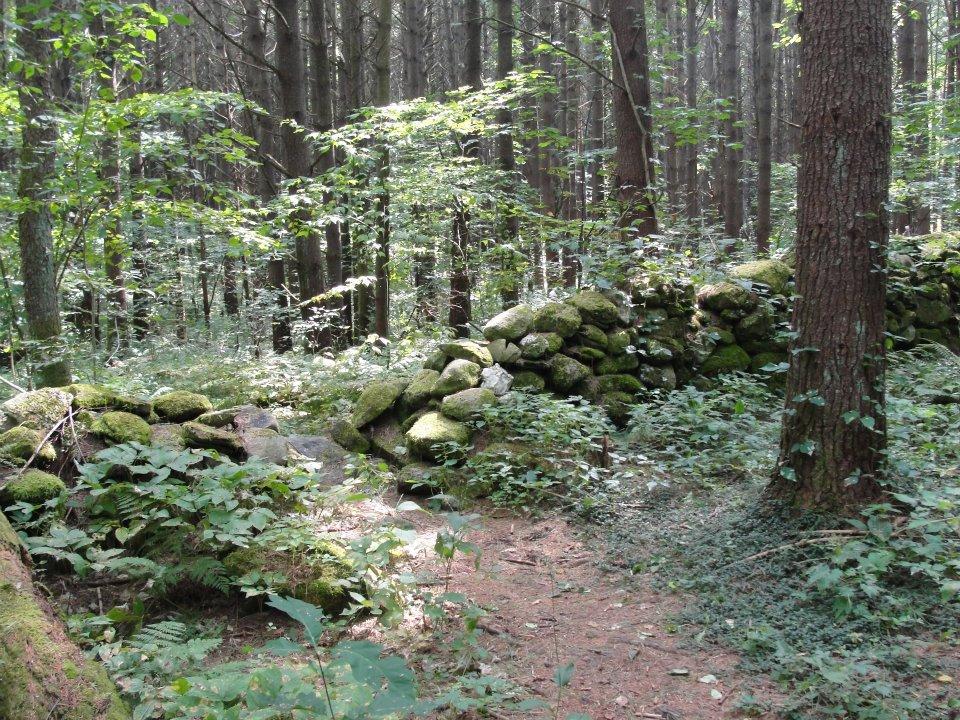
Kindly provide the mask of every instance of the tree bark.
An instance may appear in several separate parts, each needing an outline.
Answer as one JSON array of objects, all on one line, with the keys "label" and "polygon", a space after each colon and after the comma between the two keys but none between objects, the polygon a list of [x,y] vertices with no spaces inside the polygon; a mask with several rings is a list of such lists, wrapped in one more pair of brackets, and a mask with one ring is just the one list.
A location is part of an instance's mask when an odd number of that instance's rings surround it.
[{"label": "tree bark", "polygon": [[[520,295],[519,240],[519,224],[517,214],[512,202],[501,202],[498,238],[501,265],[500,294],[504,307],[512,307],[519,302]],[[501,81],[506,80],[514,68],[513,55],[514,25],[513,0],[496,0],[497,36],[497,57],[496,78]],[[509,130],[513,121],[512,113],[508,107],[498,109],[497,121],[501,128],[497,141],[497,160],[503,175],[503,193],[511,197],[515,191],[515,178],[516,166],[513,134]]]},{"label": "tree bark", "polygon": [[771,223],[772,123],[772,75],[773,71],[772,0],[754,0],[755,22],[757,29],[757,51],[755,69],[757,133],[757,206],[756,241],[758,254],[764,255],[769,252],[770,245]]},{"label": "tree bark", "polygon": [[726,102],[725,111],[724,133],[726,144],[724,149],[723,172],[723,207],[724,231],[727,238],[739,238],[742,227],[742,211],[740,177],[741,173],[740,153],[737,146],[740,138],[737,125],[739,118],[739,100],[738,83],[739,71],[738,22],[739,0],[723,0],[722,20],[721,95]]},{"label": "tree bark", "polygon": [[[377,231],[377,243],[375,259],[375,332],[382,337],[389,337],[389,317],[390,301],[389,278],[390,250],[390,198],[388,184],[390,169],[389,148],[385,140],[379,149],[378,172],[378,185],[375,203],[378,224]],[[378,0],[377,29],[374,42],[376,47],[375,76],[376,81],[374,102],[378,106],[387,106],[390,101],[390,77],[391,73],[390,46],[392,23],[391,0]]]},{"label": "tree bark", "polygon": [[890,0],[806,0],[801,31],[802,144],[798,189],[798,226],[796,252],[796,295],[792,321],[795,335],[787,380],[786,403],[777,474],[770,485],[773,493],[803,507],[836,508],[875,499],[880,495],[886,445],[885,394],[885,315],[886,263],[889,223],[886,207],[890,177],[892,90],[892,10]]},{"label": "tree bark", "polygon": [[[697,13],[697,0],[686,0],[685,15],[686,50],[686,74],[685,97],[687,108],[692,114],[696,111],[698,100],[697,96],[698,74],[697,54],[700,46],[698,34]],[[685,167],[686,216],[689,221],[697,219],[699,215],[698,162],[698,142],[692,142],[686,146]]]}]

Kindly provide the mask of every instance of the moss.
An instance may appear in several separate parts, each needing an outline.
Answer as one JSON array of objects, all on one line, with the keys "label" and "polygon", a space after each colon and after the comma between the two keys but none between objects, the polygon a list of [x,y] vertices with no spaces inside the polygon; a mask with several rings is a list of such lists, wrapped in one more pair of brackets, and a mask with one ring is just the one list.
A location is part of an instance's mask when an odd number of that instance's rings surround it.
[{"label": "moss", "polygon": [[767,373],[761,369],[768,365],[776,365],[782,363],[788,362],[788,354],[781,352],[763,352],[752,357],[750,365],[750,371],[754,373],[761,373],[765,375],[769,374],[775,377],[785,378],[785,373]]},{"label": "moss", "polygon": [[410,381],[406,379],[393,379],[371,382],[363,391],[356,402],[351,417],[351,421],[355,428],[360,429],[376,419],[394,405],[408,386]]},{"label": "moss", "polygon": [[608,375],[598,377],[598,390],[601,396],[614,392],[622,392],[635,395],[645,388],[639,379],[631,375],[620,374],[618,375]]},{"label": "moss", "polygon": [[430,369],[423,369],[416,374],[402,395],[403,404],[405,408],[409,413],[423,406],[431,399],[435,387],[440,377],[440,372]]},{"label": "moss", "polygon": [[675,352],[683,350],[681,344],[661,339],[648,338],[645,342],[645,345],[641,352],[645,361],[651,364],[657,365],[661,365],[670,363],[674,356]]},{"label": "moss", "polygon": [[464,447],[469,443],[471,436],[471,429],[463,423],[446,417],[438,412],[430,412],[419,418],[405,434],[408,449],[413,456],[434,460],[438,458],[438,451],[447,450],[441,446],[453,443]]},{"label": "moss", "polygon": [[404,432],[398,422],[392,419],[378,421],[369,428],[370,445],[373,452],[380,457],[396,465],[402,464],[407,458],[407,452],[405,446]]},{"label": "moss", "polygon": [[432,494],[443,491],[443,487],[440,479],[442,474],[437,467],[421,463],[412,463],[403,467],[397,475],[397,492],[417,495]]},{"label": "moss", "polygon": [[523,358],[532,360],[543,359],[550,357],[557,353],[563,345],[563,340],[560,335],[553,333],[534,333],[524,337],[519,344],[521,352]]},{"label": "moss", "polygon": [[450,359],[442,351],[438,350],[429,355],[423,363],[424,368],[434,370],[438,372],[442,371]]},{"label": "moss", "polygon": [[628,393],[620,391],[614,391],[600,396],[599,403],[603,408],[612,422],[618,427],[622,428],[626,426],[629,420],[629,415],[634,403],[634,396]]},{"label": "moss", "polygon": [[602,327],[609,327],[618,323],[620,319],[620,313],[616,304],[599,292],[587,290],[579,293],[570,298],[567,302],[576,309],[585,322]]},{"label": "moss", "polygon": [[523,370],[514,374],[513,389],[520,389],[531,390],[535,392],[542,392],[546,387],[546,380],[540,375],[532,371],[527,370]]},{"label": "moss", "polygon": [[332,439],[342,447],[350,452],[359,453],[366,453],[369,449],[370,445],[368,440],[354,427],[352,423],[345,419],[340,418],[332,421],[328,427],[328,431]]},{"label": "moss", "polygon": [[521,304],[504,311],[494,317],[483,326],[483,334],[486,339],[491,341],[499,339],[512,341],[522,337],[528,333],[534,321],[534,311],[527,305]]},{"label": "moss", "polygon": [[3,403],[0,409],[17,424],[24,424],[43,431],[49,430],[63,419],[70,409],[73,397],[70,393],[58,388],[43,388],[38,390],[21,393]]},{"label": "moss", "polygon": [[588,324],[581,327],[579,333],[579,337],[583,345],[601,350],[606,352],[608,348],[608,339],[606,334],[598,327]]},{"label": "moss", "polygon": [[606,356],[604,352],[598,349],[580,345],[566,348],[563,353],[584,362],[592,362],[604,359]]},{"label": "moss", "polygon": [[489,350],[486,346],[471,340],[463,339],[459,339],[442,345],[441,350],[448,356],[454,359],[460,359],[467,360],[476,364],[482,368],[491,366],[493,363],[493,359]]},{"label": "moss", "polygon": [[116,393],[102,386],[82,383],[76,383],[62,388],[73,396],[72,404],[73,410],[98,409],[112,407],[116,397]]},{"label": "moss", "polygon": [[467,360],[455,359],[446,366],[438,379],[433,391],[434,397],[442,397],[478,385],[480,380],[481,370],[480,366]]},{"label": "moss", "polygon": [[446,416],[455,420],[466,420],[476,415],[486,406],[496,404],[497,398],[493,391],[485,388],[471,388],[445,397],[441,403],[441,412]]},{"label": "moss", "polygon": [[202,449],[210,449],[223,452],[234,458],[246,456],[246,452],[241,439],[236,433],[226,430],[210,427],[194,421],[183,423],[182,430],[185,443],[188,447]]},{"label": "moss", "polygon": [[588,377],[592,375],[592,371],[586,366],[573,358],[563,355],[556,355],[550,363],[550,378],[551,384],[558,392],[565,393],[569,392]]},{"label": "moss", "polygon": [[185,443],[182,429],[180,425],[171,423],[158,423],[151,426],[151,430],[150,443],[155,446],[168,448],[177,450],[181,450],[185,447]]},{"label": "moss", "polygon": [[583,323],[583,318],[575,306],[565,303],[548,303],[536,311],[533,321],[533,327],[538,332],[553,332],[564,338],[569,338],[576,334]]},{"label": "moss", "polygon": [[787,295],[789,291],[789,281],[792,274],[791,268],[784,262],[772,259],[766,259],[745,263],[731,268],[729,275],[735,278],[767,286],[774,295]]},{"label": "moss", "polygon": [[212,402],[204,395],[185,391],[174,391],[161,395],[153,400],[153,409],[161,419],[173,422],[184,422],[193,420],[203,414],[213,410]]},{"label": "moss", "polygon": [[641,367],[638,376],[641,381],[647,388],[665,390],[672,390],[676,388],[677,384],[677,378],[676,373],[672,366],[652,366],[646,365]]},{"label": "moss", "polygon": [[757,341],[770,337],[774,329],[775,318],[773,309],[767,302],[761,302],[757,308],[739,321],[735,329],[736,338],[742,342],[749,341]]},{"label": "moss", "polygon": [[521,359],[521,352],[518,346],[514,343],[499,339],[491,342],[488,348],[495,363],[503,365],[512,365]]},{"label": "moss", "polygon": [[634,370],[639,366],[639,360],[636,354],[631,354],[612,357],[605,357],[597,366],[597,375],[620,374]]},{"label": "moss", "polygon": [[26,426],[17,426],[0,435],[0,457],[25,461],[29,460],[39,446],[40,449],[36,456],[37,461],[48,464],[56,461],[56,451],[52,444],[48,442],[40,446],[44,439],[44,435],[37,430]]},{"label": "moss", "polygon": [[718,284],[705,286],[698,291],[697,300],[700,305],[710,310],[721,313],[728,310],[747,311],[756,306],[757,298],[754,294],[739,284],[728,282],[723,282]]},{"label": "moss", "polygon": [[92,432],[114,444],[133,442],[148,444],[151,438],[151,429],[149,424],[140,417],[131,413],[119,411],[110,411],[102,414],[91,425]]},{"label": "moss", "polygon": [[738,345],[727,345],[716,348],[701,366],[701,373],[706,376],[711,376],[736,371],[745,371],[749,369],[751,360],[749,355]]},{"label": "moss", "polygon": [[25,502],[34,505],[41,505],[50,500],[57,498],[67,491],[64,483],[59,477],[37,469],[30,469],[9,482],[2,492],[6,501],[10,503]]},{"label": "moss", "polygon": [[242,405],[204,413],[196,418],[195,421],[215,428],[222,428],[233,423],[238,414],[245,410],[257,409],[252,405]]},{"label": "moss", "polygon": [[952,317],[953,313],[949,305],[941,300],[932,300],[923,298],[918,300],[916,310],[916,317],[918,322],[922,325],[929,327],[935,327],[948,321]]},{"label": "moss", "polygon": [[612,355],[620,355],[626,353],[628,347],[634,344],[629,332],[622,329],[607,332],[607,351]]},{"label": "moss", "polygon": [[153,404],[151,401],[140,398],[122,395],[117,395],[114,400],[113,407],[117,410],[134,414],[139,416],[150,422],[159,422],[159,417],[154,413]]}]

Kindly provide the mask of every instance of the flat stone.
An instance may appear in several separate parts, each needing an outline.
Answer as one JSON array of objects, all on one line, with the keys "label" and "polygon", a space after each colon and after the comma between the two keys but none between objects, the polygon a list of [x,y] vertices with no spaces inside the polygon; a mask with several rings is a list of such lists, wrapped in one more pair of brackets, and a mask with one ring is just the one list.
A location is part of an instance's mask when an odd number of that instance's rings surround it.
[{"label": "flat stone", "polygon": [[250,427],[239,431],[240,440],[249,458],[259,458],[278,465],[286,465],[289,460],[290,442],[273,429],[267,428]]}]

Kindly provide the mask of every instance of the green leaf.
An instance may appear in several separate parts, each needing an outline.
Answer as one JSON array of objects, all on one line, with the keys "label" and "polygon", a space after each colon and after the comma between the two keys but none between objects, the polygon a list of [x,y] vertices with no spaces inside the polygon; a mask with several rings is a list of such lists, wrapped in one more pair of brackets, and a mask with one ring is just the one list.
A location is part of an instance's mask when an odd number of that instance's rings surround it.
[{"label": "green leaf", "polygon": [[555,670],[554,679],[555,684],[559,687],[565,687],[570,683],[574,675],[575,664],[571,662],[565,665],[560,666]]}]

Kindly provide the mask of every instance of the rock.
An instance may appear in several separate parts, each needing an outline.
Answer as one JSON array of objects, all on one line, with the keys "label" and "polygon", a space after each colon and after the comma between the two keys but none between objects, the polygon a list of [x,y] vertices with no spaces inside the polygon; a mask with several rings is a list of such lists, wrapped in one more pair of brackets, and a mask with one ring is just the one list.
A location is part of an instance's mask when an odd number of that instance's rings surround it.
[{"label": "rock", "polygon": [[226,430],[215,428],[193,421],[188,421],[181,426],[185,443],[188,447],[200,449],[209,449],[222,452],[233,458],[241,458],[246,454],[241,438],[236,433]]},{"label": "rock", "polygon": [[287,465],[290,457],[291,446],[287,439],[271,428],[250,427],[239,431],[240,439],[247,457],[252,458],[258,458],[277,465]]},{"label": "rock", "polygon": [[760,302],[756,309],[741,319],[733,330],[738,341],[745,342],[761,340],[769,337],[773,333],[775,320],[773,309],[767,302]]},{"label": "rock", "polygon": [[321,462],[329,467],[341,469],[348,461],[348,453],[330,438],[322,435],[289,435],[287,440],[296,452],[312,460]]},{"label": "rock", "polygon": [[119,444],[131,442],[136,442],[142,444],[149,444],[151,437],[151,427],[144,419],[131,413],[120,411],[110,411],[102,414],[91,424],[90,428],[93,433],[103,438],[112,444]]},{"label": "rock", "polygon": [[593,347],[602,351],[606,352],[608,348],[608,339],[603,330],[596,326],[587,324],[581,327],[578,337],[580,338],[582,344],[589,347]]},{"label": "rock", "polygon": [[708,377],[735,371],[747,371],[750,366],[750,356],[738,344],[717,347],[706,360],[701,367],[701,374]]},{"label": "rock", "polygon": [[610,327],[617,324],[620,319],[619,309],[616,304],[599,292],[586,290],[580,292],[569,299],[567,303],[577,309],[584,322],[603,327]]},{"label": "rock", "polygon": [[546,387],[546,380],[540,375],[535,372],[528,370],[522,370],[514,374],[513,385],[513,389],[517,390],[521,389],[536,392],[542,392]]},{"label": "rock", "polygon": [[71,407],[73,396],[69,393],[63,390],[55,388],[42,388],[38,390],[19,393],[2,404],[0,408],[13,423],[33,427],[46,433],[61,421],[68,413]]},{"label": "rock", "polygon": [[592,363],[596,361],[601,360],[607,356],[602,350],[591,347],[578,345],[565,349],[564,354],[586,363]]},{"label": "rock", "polygon": [[719,313],[730,310],[743,311],[749,311],[756,306],[758,299],[756,295],[741,285],[729,282],[723,282],[718,284],[705,286],[698,291],[697,300],[700,305],[708,309]]},{"label": "rock", "polygon": [[404,391],[402,397],[402,404],[409,413],[423,406],[431,399],[435,387],[440,377],[440,372],[430,369],[423,369],[417,373]]},{"label": "rock", "polygon": [[733,332],[721,327],[713,326],[702,329],[701,333],[707,337],[713,343],[717,345],[731,345],[735,343],[736,339]]},{"label": "rock", "polygon": [[513,381],[513,376],[498,364],[496,364],[489,368],[486,368],[481,371],[481,383],[480,387],[492,391],[497,398],[507,393],[511,388]]},{"label": "rock", "polygon": [[382,420],[372,425],[368,431],[372,450],[376,455],[395,465],[401,465],[407,460],[408,454],[404,438],[404,434],[399,423],[393,420]]},{"label": "rock", "polygon": [[102,386],[82,383],[75,383],[61,388],[73,396],[72,404],[73,410],[94,410],[112,407],[116,397],[116,393]]},{"label": "rock", "polygon": [[941,300],[931,300],[923,298],[918,300],[916,307],[916,314],[917,322],[921,325],[929,327],[936,327],[947,322],[952,317],[953,313],[949,305]]},{"label": "rock", "polygon": [[762,285],[768,288],[772,294],[785,296],[789,294],[789,280],[793,273],[790,267],[782,261],[771,259],[766,259],[746,263],[732,267],[729,274],[733,277],[741,280],[745,280]]},{"label": "rock", "polygon": [[545,359],[550,357],[559,351],[563,344],[563,340],[557,333],[534,333],[524,337],[520,342],[519,346],[523,358],[532,360]]},{"label": "rock", "polygon": [[639,357],[635,354],[629,354],[612,357],[606,357],[597,364],[597,375],[622,374],[636,369],[639,365]]},{"label": "rock", "polygon": [[222,428],[234,423],[234,420],[238,414],[245,409],[250,409],[257,410],[256,406],[250,405],[237,406],[205,413],[197,417],[196,421],[209,426],[217,428]]},{"label": "rock", "polygon": [[181,450],[186,447],[182,429],[179,424],[171,423],[159,423],[150,426],[151,433],[150,442],[153,446],[163,447],[175,450]]},{"label": "rock", "polygon": [[205,395],[184,391],[172,391],[153,399],[153,409],[161,419],[171,422],[185,422],[193,420],[205,413],[211,412],[213,408],[212,403]]},{"label": "rock", "polygon": [[366,437],[355,428],[352,423],[342,418],[332,420],[328,427],[328,431],[335,442],[347,450],[354,453],[364,453],[368,452],[370,445]]},{"label": "rock", "polygon": [[469,360],[457,359],[449,363],[444,369],[436,383],[433,393],[434,397],[442,397],[478,385],[480,378],[481,367]]},{"label": "rock", "polygon": [[[779,352],[764,352],[756,355],[751,358],[750,371],[754,373],[771,374],[769,371],[764,371],[763,368],[769,365],[778,365],[782,363],[787,363],[789,357],[787,353]],[[785,373],[774,373],[778,375],[785,379]]]},{"label": "rock", "polygon": [[27,426],[18,426],[0,434],[0,458],[24,461],[30,460],[39,447],[35,460],[45,464],[53,463],[57,456],[54,446],[48,442],[43,442],[45,434]]},{"label": "rock", "polygon": [[608,375],[598,377],[598,390],[601,396],[613,392],[622,392],[634,395],[643,391],[644,387],[640,380],[632,375],[620,374],[622,375]]},{"label": "rock", "polygon": [[431,412],[422,416],[405,434],[408,448],[413,456],[433,460],[439,459],[454,449],[450,445],[465,446],[470,442],[471,434],[470,428],[463,423],[446,417],[438,412]]},{"label": "rock", "polygon": [[440,471],[438,467],[420,463],[413,463],[404,466],[397,475],[397,490],[401,493],[422,496],[433,495],[443,490],[440,480]]},{"label": "rock", "polygon": [[449,360],[446,354],[439,350],[430,355],[423,363],[424,368],[439,372],[443,370]]},{"label": "rock", "polygon": [[646,387],[651,389],[672,390],[676,389],[677,385],[677,378],[675,370],[672,366],[650,366],[646,365],[641,367],[638,376],[641,381]]},{"label": "rock", "polygon": [[411,428],[418,419],[429,412],[436,411],[439,407],[439,402],[433,399],[428,405],[417,410],[401,422],[401,429],[404,433]]},{"label": "rock", "polygon": [[488,348],[474,341],[465,339],[459,339],[442,345],[441,350],[448,356],[455,359],[461,359],[470,361],[482,367],[488,367],[493,364],[493,359]]},{"label": "rock", "polygon": [[491,342],[488,348],[494,363],[502,365],[513,365],[521,359],[521,351],[519,347],[511,342],[509,343],[505,340],[500,339]]},{"label": "rock", "polygon": [[494,317],[485,324],[482,331],[485,338],[492,341],[501,339],[508,341],[517,340],[528,333],[534,321],[534,311],[527,305],[521,304],[503,311]]},{"label": "rock", "polygon": [[603,408],[612,422],[619,428],[624,428],[628,423],[630,416],[630,412],[634,404],[634,396],[628,393],[619,391],[613,391],[602,395],[599,399],[599,403]]},{"label": "rock", "polygon": [[355,404],[351,417],[351,421],[356,428],[360,429],[376,419],[394,405],[409,385],[410,381],[406,379],[392,379],[371,382],[362,392]]},{"label": "rock", "polygon": [[272,430],[279,433],[280,429],[278,420],[272,413],[264,409],[254,406],[244,406],[235,416],[233,422],[234,426],[239,430],[254,429],[265,429]]},{"label": "rock", "polygon": [[158,417],[154,411],[152,402],[145,399],[122,395],[116,395],[111,406],[117,410],[131,413],[143,418],[149,422],[155,422]]},{"label": "rock", "polygon": [[644,361],[647,363],[655,365],[662,365],[669,364],[672,360],[674,356],[674,351],[663,341],[652,338],[648,338],[645,342],[645,346],[641,351]]},{"label": "rock", "polygon": [[545,305],[537,310],[533,319],[533,327],[537,332],[554,333],[564,338],[573,337],[584,322],[577,308],[570,304],[553,302]]},{"label": "rock", "polygon": [[570,392],[573,388],[592,374],[590,368],[571,357],[563,355],[556,355],[552,360],[550,366],[550,377],[551,385],[558,391],[563,393]]},{"label": "rock", "polygon": [[0,492],[2,496],[4,505],[25,502],[35,506],[40,506],[50,500],[56,499],[66,492],[66,487],[63,481],[55,475],[36,469],[28,469],[21,475],[12,479]]},{"label": "rock", "polygon": [[618,329],[607,333],[607,352],[611,355],[621,355],[627,353],[628,348],[635,343],[628,330]]},{"label": "rock", "polygon": [[594,403],[600,397],[600,382],[598,377],[591,375],[579,383],[570,394],[584,398]]},{"label": "rock", "polygon": [[471,388],[445,397],[441,403],[441,411],[446,417],[456,420],[465,421],[479,414],[484,407],[496,404],[497,397],[492,390],[484,388]]}]

